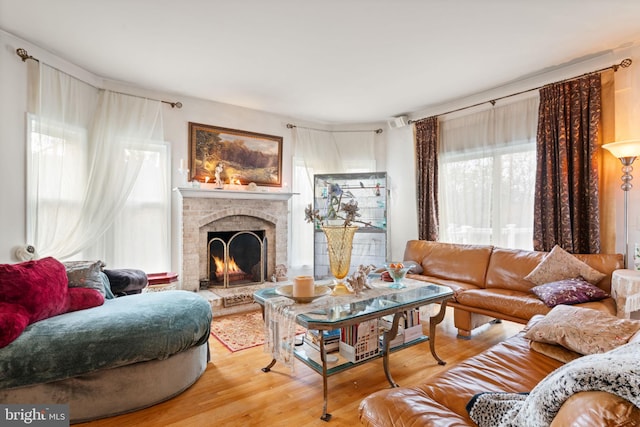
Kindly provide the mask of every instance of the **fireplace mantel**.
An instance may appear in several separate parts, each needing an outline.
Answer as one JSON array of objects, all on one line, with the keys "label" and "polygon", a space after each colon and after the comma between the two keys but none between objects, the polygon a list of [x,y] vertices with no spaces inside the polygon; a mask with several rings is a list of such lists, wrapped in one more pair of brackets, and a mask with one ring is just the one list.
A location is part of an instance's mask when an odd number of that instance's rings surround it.
[{"label": "fireplace mantel", "polygon": [[179,202],[182,246],[181,275],[182,279],[181,288],[185,290],[197,291],[202,280],[209,280],[208,232],[254,230],[264,230],[267,243],[266,279],[274,274],[276,265],[280,264],[287,265],[289,202],[290,198],[296,193],[273,191],[247,191],[243,189],[217,189],[204,187],[178,187],[173,190],[181,197]]},{"label": "fireplace mantel", "polygon": [[283,192],[273,191],[253,191],[229,189],[201,188],[188,187],[178,187],[173,190],[180,193],[183,198],[207,198],[230,199],[261,200],[289,200],[293,195],[300,194],[298,193]]}]

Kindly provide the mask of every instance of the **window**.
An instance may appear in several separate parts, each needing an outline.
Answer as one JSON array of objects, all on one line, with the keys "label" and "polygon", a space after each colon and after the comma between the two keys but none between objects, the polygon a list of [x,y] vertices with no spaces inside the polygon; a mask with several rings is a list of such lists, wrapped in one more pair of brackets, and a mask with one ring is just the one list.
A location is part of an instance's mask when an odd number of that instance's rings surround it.
[{"label": "window", "polygon": [[[133,187],[124,205],[109,228],[89,246],[68,259],[101,259],[111,268],[135,267],[150,272],[168,271],[170,264],[170,245],[169,150],[168,143],[161,142],[138,144],[132,141],[125,150],[125,157],[136,157],[141,166]],[[49,247],[71,230],[84,223],[81,219],[89,172],[87,132],[83,129],[49,121],[39,122],[36,116],[29,116],[29,126],[28,195],[29,241],[34,242],[37,227],[39,240],[36,247]],[[76,230],[79,234],[87,230]]]},{"label": "window", "polygon": [[[134,186],[121,212],[116,218],[114,224],[107,232],[107,236],[112,235],[115,244],[109,245],[113,250],[109,257],[115,265],[123,267],[133,265],[145,271],[152,272],[159,272],[166,271],[171,264],[170,259],[170,219],[169,215],[170,209],[168,166],[168,154],[169,146],[165,143],[161,142],[143,150],[131,150],[129,154],[143,157],[142,166]],[[136,264],[131,264],[134,259]]]},{"label": "window", "polygon": [[[36,116],[28,115],[28,159],[27,163],[28,183],[28,222],[28,241],[37,244],[38,248],[51,245],[62,232],[77,222],[88,177],[87,166],[87,133],[85,129],[50,120],[40,122]],[[52,225],[59,220],[66,225],[61,228]],[[35,240],[36,227],[40,230],[39,241]]]},{"label": "window", "polygon": [[454,243],[490,245],[508,248],[533,249],[533,213],[536,167],[536,148],[535,144],[538,98],[534,97],[478,113],[443,121],[441,128],[441,144],[439,152],[439,231],[440,241]]},{"label": "window", "polygon": [[496,149],[489,152],[479,153],[475,157],[472,153],[462,154],[448,154],[440,157],[440,240],[453,243],[492,245],[509,248],[531,249],[533,230],[533,202],[536,160],[534,143],[517,144],[515,148],[507,149]]}]

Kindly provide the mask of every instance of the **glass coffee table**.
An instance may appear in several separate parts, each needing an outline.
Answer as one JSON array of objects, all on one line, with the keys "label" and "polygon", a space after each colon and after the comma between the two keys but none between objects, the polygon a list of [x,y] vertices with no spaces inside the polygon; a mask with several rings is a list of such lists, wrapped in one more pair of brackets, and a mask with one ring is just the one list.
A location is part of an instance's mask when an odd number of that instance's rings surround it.
[{"label": "glass coffee table", "polygon": [[[297,348],[294,351],[295,358],[322,375],[324,404],[321,419],[328,422],[332,416],[327,411],[328,394],[327,383],[328,377],[372,360],[383,358],[383,365],[386,378],[392,387],[398,387],[389,372],[389,353],[401,350],[428,340],[432,356],[441,366],[446,363],[437,356],[435,348],[436,327],[444,318],[447,302],[454,296],[449,287],[408,279],[404,279],[413,286],[400,290],[389,289],[388,293],[367,299],[354,299],[354,302],[346,302],[343,296],[333,305],[331,296],[323,297],[328,300],[320,307],[315,307],[306,312],[302,312],[296,315],[296,323],[309,330],[319,330],[318,338],[319,352],[317,358],[310,356],[308,352]],[[325,346],[323,331],[339,330],[348,331],[367,321],[393,317],[388,328],[382,335],[379,351],[374,356],[358,361],[349,361],[341,357],[329,367],[327,350]],[[409,311],[434,303],[440,303],[439,312],[434,316],[430,317],[429,336],[419,335],[414,339],[394,347],[390,346],[391,341],[396,337],[400,320],[406,318]],[[261,305],[263,313],[268,299],[279,297],[274,288],[260,289],[254,293],[254,301]],[[266,373],[277,363],[275,357],[269,365],[262,369]]]}]

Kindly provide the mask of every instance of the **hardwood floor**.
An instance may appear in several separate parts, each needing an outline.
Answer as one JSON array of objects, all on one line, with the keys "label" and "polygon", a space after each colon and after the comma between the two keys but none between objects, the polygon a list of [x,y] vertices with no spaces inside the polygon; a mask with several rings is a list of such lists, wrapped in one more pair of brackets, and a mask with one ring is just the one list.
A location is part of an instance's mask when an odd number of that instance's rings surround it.
[{"label": "hardwood floor", "polygon": [[[389,387],[380,359],[328,378],[329,397],[328,410],[332,417],[328,424],[320,419],[323,404],[321,376],[296,360],[294,373],[278,363],[268,374],[260,370],[270,362],[271,357],[263,352],[263,346],[232,353],[212,337],[210,341],[212,359],[202,377],[184,393],[168,401],[137,412],[76,425],[89,427],[158,426],[192,427],[225,426],[359,426],[358,407],[361,400],[374,391]],[[446,369],[517,333],[524,325],[508,322],[483,326],[474,332],[471,340],[457,339],[450,307],[445,319],[437,328],[436,350],[440,358],[448,362],[446,366],[439,366],[430,353],[428,341],[390,355],[390,367],[394,380],[403,387],[418,384],[431,375]],[[429,326],[423,323],[423,329],[427,332]]]}]

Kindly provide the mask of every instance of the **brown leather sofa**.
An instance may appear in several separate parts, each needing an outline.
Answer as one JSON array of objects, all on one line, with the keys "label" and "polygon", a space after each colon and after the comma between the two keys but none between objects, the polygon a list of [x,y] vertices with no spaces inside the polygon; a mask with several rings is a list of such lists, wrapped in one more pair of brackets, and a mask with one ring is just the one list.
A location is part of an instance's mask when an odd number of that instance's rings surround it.
[{"label": "brown leather sofa", "polygon": [[[504,392],[517,393],[531,391],[539,382],[563,363],[530,348],[530,341],[524,337],[525,330],[511,338],[432,377],[423,384],[417,386],[386,389],[373,393],[362,401],[359,408],[360,421],[363,425],[372,427],[403,426],[428,426],[447,427],[476,426],[467,413],[466,406],[474,395],[484,392]],[[640,426],[640,409],[628,401],[609,393],[600,391],[589,391],[574,394],[563,404],[553,420],[550,427]],[[631,341],[640,341],[640,333],[636,333]],[[537,316],[531,320],[531,324],[541,317]]]},{"label": "brown leather sofa", "polygon": [[[447,305],[454,308],[454,321],[459,337],[470,337],[472,329],[497,319],[501,319],[526,324],[535,314],[547,314],[551,309],[529,290],[536,285],[524,279],[543,259],[548,252],[541,252],[499,248],[492,246],[452,244],[419,240],[409,240],[405,249],[404,260],[417,262],[423,269],[422,274],[407,274],[408,278],[432,282],[450,287],[454,293],[454,298]],[[596,285],[607,292],[611,291],[611,275],[614,270],[624,268],[622,254],[576,254],[575,257],[607,276]],[[616,315],[615,301],[610,297],[600,301],[578,304],[578,306],[598,309]]]}]

